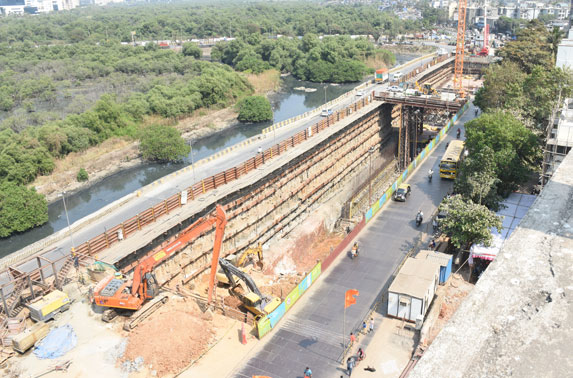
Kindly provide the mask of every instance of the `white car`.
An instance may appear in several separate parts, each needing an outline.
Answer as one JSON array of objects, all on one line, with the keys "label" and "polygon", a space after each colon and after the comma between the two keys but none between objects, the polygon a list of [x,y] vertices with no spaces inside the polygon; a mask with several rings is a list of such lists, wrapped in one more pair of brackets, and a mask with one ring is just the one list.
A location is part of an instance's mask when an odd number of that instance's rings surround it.
[{"label": "white car", "polygon": [[356,92],[356,96],[359,97],[363,96],[364,94],[365,93],[361,90],[359,90]]},{"label": "white car", "polygon": [[333,114],[333,113],[332,109],[323,109],[321,112],[321,116],[326,117],[327,117]]},{"label": "white car", "polygon": [[390,86],[388,89],[388,91],[393,92],[402,92],[403,90],[403,89],[399,87],[394,85],[395,86]]}]

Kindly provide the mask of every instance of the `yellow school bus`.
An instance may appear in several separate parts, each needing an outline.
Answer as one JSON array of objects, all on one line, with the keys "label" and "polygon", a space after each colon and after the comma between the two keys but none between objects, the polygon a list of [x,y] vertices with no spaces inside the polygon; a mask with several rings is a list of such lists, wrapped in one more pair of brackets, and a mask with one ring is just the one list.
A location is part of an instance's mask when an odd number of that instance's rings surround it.
[{"label": "yellow school bus", "polygon": [[460,140],[454,140],[449,143],[449,145],[444,155],[441,160],[440,165],[440,178],[455,179],[457,175],[462,157],[464,148],[464,142]]}]

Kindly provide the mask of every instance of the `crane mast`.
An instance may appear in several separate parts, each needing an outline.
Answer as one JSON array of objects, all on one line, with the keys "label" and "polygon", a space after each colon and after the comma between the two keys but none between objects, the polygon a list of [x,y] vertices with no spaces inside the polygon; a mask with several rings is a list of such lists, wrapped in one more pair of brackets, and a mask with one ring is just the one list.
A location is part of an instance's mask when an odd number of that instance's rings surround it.
[{"label": "crane mast", "polygon": [[459,0],[458,7],[458,28],[456,44],[456,55],[455,59],[454,80],[454,88],[463,98],[465,95],[462,84],[463,74],[463,66],[464,56],[465,42],[466,20],[466,16],[467,0]]}]

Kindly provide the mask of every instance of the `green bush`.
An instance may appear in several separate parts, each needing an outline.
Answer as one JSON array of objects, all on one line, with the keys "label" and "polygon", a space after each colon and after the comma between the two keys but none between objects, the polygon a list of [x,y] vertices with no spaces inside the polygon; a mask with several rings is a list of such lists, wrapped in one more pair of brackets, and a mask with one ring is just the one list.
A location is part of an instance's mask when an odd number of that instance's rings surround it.
[{"label": "green bush", "polygon": [[175,128],[169,126],[159,125],[152,125],[142,130],[139,149],[144,159],[149,160],[163,162],[170,162],[181,161],[190,152],[190,148]]},{"label": "green bush", "polygon": [[40,225],[48,221],[48,206],[44,196],[37,193],[34,188],[30,189],[22,185],[19,185],[13,182],[5,181],[0,184],[0,237],[6,237],[15,232],[21,232],[33,227]]},{"label": "green bush", "polygon": [[182,48],[182,52],[184,56],[190,56],[196,59],[200,59],[202,55],[202,50],[195,43],[191,42],[186,42],[188,43],[184,43]]},{"label": "green bush", "polygon": [[89,177],[87,172],[84,168],[80,168],[80,169],[77,175],[77,181],[79,182],[83,182],[88,181]]},{"label": "green bush", "polygon": [[239,109],[239,113],[238,117],[239,121],[244,122],[258,122],[272,120],[273,116],[271,105],[267,98],[260,96],[250,96],[243,99],[238,105]]}]

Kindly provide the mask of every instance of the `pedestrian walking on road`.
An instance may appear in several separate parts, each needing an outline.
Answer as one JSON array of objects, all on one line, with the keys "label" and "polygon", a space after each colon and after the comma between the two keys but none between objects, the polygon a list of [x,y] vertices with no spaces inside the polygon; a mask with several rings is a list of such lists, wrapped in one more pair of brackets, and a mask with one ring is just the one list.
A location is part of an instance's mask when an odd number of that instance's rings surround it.
[{"label": "pedestrian walking on road", "polygon": [[304,372],[304,378],[312,378],[312,372],[310,368],[308,367],[307,366]]},{"label": "pedestrian walking on road", "polygon": [[438,223],[435,217],[432,222],[432,224],[434,232],[437,231],[438,227]]},{"label": "pedestrian walking on road", "polygon": [[351,331],[350,336],[350,346],[352,346],[356,340],[356,337],[355,336]]},{"label": "pedestrian walking on road", "polygon": [[355,366],[354,358],[353,357],[349,357],[347,361],[347,373],[349,377],[351,376],[352,372],[352,371]]},{"label": "pedestrian walking on road", "polygon": [[364,321],[363,320],[362,327],[362,333],[365,334],[366,334],[367,326],[366,322]]},{"label": "pedestrian walking on road", "polygon": [[369,333],[373,331],[374,329],[374,321],[372,317],[370,320],[369,331]]}]

